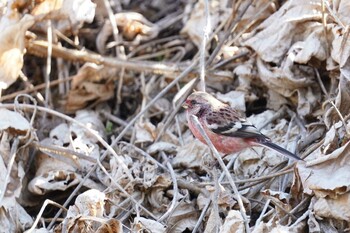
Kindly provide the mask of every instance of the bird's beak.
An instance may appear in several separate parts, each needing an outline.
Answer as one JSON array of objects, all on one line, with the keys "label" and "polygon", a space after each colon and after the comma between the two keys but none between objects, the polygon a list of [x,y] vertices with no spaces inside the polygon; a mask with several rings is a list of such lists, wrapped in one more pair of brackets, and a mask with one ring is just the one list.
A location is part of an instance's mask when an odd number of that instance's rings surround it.
[{"label": "bird's beak", "polygon": [[182,106],[184,109],[188,109],[189,106],[187,102],[186,104],[186,100],[182,105]]}]

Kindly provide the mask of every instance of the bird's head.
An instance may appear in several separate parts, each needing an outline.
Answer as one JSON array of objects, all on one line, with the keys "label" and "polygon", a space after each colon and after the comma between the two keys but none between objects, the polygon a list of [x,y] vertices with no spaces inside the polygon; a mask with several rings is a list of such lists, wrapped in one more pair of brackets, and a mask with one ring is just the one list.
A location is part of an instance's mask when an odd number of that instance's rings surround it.
[{"label": "bird's head", "polygon": [[225,105],[211,95],[205,92],[194,92],[188,97],[182,106],[190,113],[197,116],[202,114],[207,111],[220,106]]}]

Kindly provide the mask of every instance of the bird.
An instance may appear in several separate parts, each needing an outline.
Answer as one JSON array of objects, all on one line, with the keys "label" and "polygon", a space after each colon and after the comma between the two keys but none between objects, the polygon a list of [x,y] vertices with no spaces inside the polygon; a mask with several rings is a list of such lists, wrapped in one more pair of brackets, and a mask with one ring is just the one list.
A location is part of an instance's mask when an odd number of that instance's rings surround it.
[{"label": "bird", "polygon": [[237,111],[229,105],[220,101],[213,96],[206,92],[197,91],[189,95],[182,106],[186,109],[188,125],[190,129],[196,138],[203,143],[207,144],[201,132],[194,122],[193,115],[197,117],[201,125],[214,146],[219,152],[225,155],[235,153],[247,148],[255,146],[262,146],[273,150],[284,156],[288,156],[296,160],[302,160],[300,157],[272,142],[270,138],[261,133],[259,130]]}]

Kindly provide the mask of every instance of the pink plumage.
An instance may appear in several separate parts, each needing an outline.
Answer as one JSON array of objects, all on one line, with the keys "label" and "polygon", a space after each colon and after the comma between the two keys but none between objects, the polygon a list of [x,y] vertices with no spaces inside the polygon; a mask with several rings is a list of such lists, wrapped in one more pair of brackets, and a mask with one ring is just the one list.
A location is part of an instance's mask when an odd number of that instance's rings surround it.
[{"label": "pink plumage", "polygon": [[195,92],[188,97],[183,106],[187,109],[187,113],[188,125],[195,137],[199,139],[202,143],[206,144],[205,140],[193,121],[190,116],[192,115],[196,116],[212,143],[218,151],[224,154],[228,154],[238,152],[248,147],[260,145],[274,150],[282,155],[289,156],[297,160],[301,160],[298,156],[271,142],[271,140],[260,132],[257,128],[240,115],[237,111],[230,106],[218,100],[209,94],[204,92]]}]

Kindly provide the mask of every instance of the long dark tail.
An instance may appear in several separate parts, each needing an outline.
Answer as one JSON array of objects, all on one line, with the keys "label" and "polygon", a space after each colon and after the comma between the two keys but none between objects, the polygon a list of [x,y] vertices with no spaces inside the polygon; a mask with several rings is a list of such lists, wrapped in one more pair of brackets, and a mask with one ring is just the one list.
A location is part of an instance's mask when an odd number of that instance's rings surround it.
[{"label": "long dark tail", "polygon": [[304,160],[302,159],[293,153],[273,143],[269,141],[262,141],[257,143],[261,144],[260,145],[271,149],[275,151],[284,156],[288,156],[294,159],[299,160]]}]

